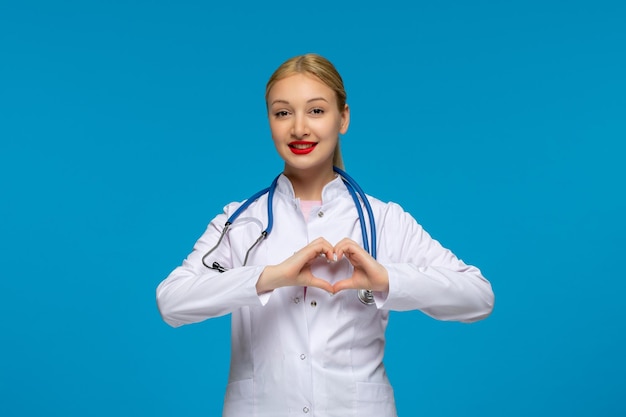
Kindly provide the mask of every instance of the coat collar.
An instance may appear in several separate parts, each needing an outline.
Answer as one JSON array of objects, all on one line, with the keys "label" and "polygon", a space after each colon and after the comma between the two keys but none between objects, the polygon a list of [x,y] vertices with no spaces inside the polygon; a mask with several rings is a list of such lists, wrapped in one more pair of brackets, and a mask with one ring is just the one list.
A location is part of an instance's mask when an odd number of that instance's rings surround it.
[{"label": "coat collar", "polygon": [[[336,176],[334,180],[325,185],[322,191],[322,203],[326,204],[349,193],[342,180],[339,176]],[[296,200],[295,193],[292,185],[289,179],[284,175],[282,173],[278,179],[276,192],[284,196],[293,200]]]}]

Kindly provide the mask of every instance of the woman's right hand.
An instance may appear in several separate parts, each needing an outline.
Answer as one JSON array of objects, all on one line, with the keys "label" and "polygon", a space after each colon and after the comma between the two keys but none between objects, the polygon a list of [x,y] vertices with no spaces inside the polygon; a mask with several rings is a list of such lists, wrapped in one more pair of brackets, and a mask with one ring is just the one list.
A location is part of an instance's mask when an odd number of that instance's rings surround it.
[{"label": "woman's right hand", "polygon": [[271,291],[277,288],[288,286],[300,286],[317,287],[333,294],[333,287],[329,282],[314,276],[311,270],[311,263],[320,256],[324,256],[331,261],[334,256],[334,248],[328,241],[321,237],[316,239],[298,251],[281,263],[277,265],[269,265],[265,267],[258,280],[256,286],[258,294]]}]

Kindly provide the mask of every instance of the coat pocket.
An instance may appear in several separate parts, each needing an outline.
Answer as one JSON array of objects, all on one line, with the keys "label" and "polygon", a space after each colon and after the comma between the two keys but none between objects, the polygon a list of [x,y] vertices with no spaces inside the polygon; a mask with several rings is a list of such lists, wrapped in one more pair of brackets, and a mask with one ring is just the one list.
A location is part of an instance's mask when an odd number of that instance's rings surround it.
[{"label": "coat pocket", "polygon": [[228,384],[227,386],[224,404],[223,417],[239,417],[245,415],[254,415],[253,379],[244,379],[246,380],[235,381]]},{"label": "coat pocket", "polygon": [[357,416],[397,417],[397,412],[395,406],[394,396],[392,387],[388,384],[374,383],[357,382]]}]

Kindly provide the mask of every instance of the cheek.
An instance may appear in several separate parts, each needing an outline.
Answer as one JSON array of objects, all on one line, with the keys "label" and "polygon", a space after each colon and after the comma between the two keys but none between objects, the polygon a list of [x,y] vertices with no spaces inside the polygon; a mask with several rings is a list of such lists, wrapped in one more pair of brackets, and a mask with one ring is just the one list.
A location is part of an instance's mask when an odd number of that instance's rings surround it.
[{"label": "cheek", "polygon": [[280,140],[285,134],[285,129],[286,131],[284,124],[274,122],[270,121],[269,126],[271,135],[274,140]]},{"label": "cheek", "polygon": [[281,155],[286,151],[285,147],[287,139],[286,140],[286,135],[284,131],[285,130],[280,124],[270,123],[270,133],[273,145],[277,152]]},{"label": "cheek", "polygon": [[340,121],[326,121],[325,123],[321,124],[317,127],[317,131],[319,135],[327,138],[333,138],[338,137],[340,129]]}]

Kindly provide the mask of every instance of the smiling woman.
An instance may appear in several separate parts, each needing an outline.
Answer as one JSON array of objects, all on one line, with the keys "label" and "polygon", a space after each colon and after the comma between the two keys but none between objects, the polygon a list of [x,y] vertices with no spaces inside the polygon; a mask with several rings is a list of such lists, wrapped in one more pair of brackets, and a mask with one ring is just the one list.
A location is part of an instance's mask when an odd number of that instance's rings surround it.
[{"label": "smiling woman", "polygon": [[347,104],[339,105],[335,92],[316,77],[308,74],[297,73],[274,82],[267,96],[269,118],[272,135],[278,153],[285,162],[284,173],[291,181],[297,196],[306,200],[320,200],[322,187],[332,179],[335,154],[339,155],[339,134],[345,134],[349,125],[349,109]]},{"label": "smiling woman", "polygon": [[[274,89],[274,85],[279,81],[293,75],[306,75],[317,81],[321,81],[325,87],[333,91],[332,100],[336,105],[337,109],[340,113],[346,112],[349,117],[349,110],[346,104],[347,96],[341,76],[331,63],[321,56],[314,54],[306,54],[308,55],[297,56],[285,61],[271,76],[266,86],[266,91],[265,98],[269,108],[270,101],[270,92]],[[333,164],[342,169],[344,168],[339,144],[338,142],[335,150]],[[344,129],[347,130],[347,123]]]},{"label": "smiling woman", "polygon": [[[163,320],[175,327],[227,314],[232,314],[231,366],[223,416],[285,416],[311,413],[317,416],[347,416],[396,417],[395,397],[383,365],[385,334],[390,311],[419,310],[437,319],[472,322],[489,316],[495,299],[490,285],[477,268],[467,265],[429,236],[417,222],[399,206],[366,196],[342,168],[338,137],[347,131],[351,118],[341,77],[331,63],[319,55],[309,54],[289,59],[277,69],[267,84],[266,101],[273,142],[284,163],[283,171],[270,187],[243,203],[232,203],[212,221],[188,258],[159,285],[156,296]],[[370,221],[369,228],[364,224],[364,207]],[[246,216],[236,220],[244,209]]]}]

